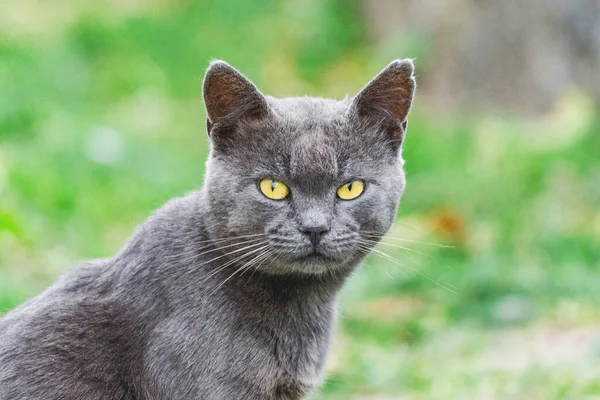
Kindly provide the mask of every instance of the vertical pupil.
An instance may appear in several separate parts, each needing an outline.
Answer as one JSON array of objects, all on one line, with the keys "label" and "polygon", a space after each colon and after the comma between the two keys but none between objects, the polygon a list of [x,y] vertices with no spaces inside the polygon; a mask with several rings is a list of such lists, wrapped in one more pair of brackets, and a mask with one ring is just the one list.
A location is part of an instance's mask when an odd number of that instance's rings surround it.
[{"label": "vertical pupil", "polygon": [[276,185],[275,181],[271,181],[270,184],[271,190],[274,191],[276,187]]},{"label": "vertical pupil", "polygon": [[351,193],[352,189],[353,183],[350,183],[348,184],[347,185],[348,192],[349,190]]}]

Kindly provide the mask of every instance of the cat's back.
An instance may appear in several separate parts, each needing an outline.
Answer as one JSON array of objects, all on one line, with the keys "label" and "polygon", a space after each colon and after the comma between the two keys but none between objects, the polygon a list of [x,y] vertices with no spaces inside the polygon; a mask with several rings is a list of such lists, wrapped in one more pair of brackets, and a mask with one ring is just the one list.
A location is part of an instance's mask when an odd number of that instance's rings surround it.
[{"label": "cat's back", "polygon": [[[131,357],[122,339],[129,323],[122,316],[121,306],[112,293],[112,289],[105,276],[111,269],[110,260],[86,263],[73,269],[48,290],[13,310],[0,319],[0,399],[106,399],[127,399],[127,387],[118,383],[123,380],[122,371],[115,369],[123,357]],[[102,381],[111,385],[99,385]]]},{"label": "cat's back", "polygon": [[180,235],[182,230],[189,230],[189,224],[179,222],[193,220],[198,193],[192,193],[185,197],[174,199],[157,210],[137,231],[114,258],[81,262],[69,270],[54,284],[45,291],[0,318],[0,400],[55,399],[67,400],[120,399],[127,400],[133,398],[135,376],[139,371],[141,346],[149,329],[150,310],[154,309],[152,302],[150,267],[162,251]]}]

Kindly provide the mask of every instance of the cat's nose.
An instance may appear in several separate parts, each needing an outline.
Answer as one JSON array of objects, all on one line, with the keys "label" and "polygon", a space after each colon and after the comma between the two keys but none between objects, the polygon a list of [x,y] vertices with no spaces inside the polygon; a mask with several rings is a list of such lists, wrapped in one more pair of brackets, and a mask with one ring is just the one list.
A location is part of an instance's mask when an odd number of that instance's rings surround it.
[{"label": "cat's nose", "polygon": [[304,226],[301,230],[302,233],[308,236],[313,246],[317,246],[321,239],[323,235],[329,231],[328,227],[324,225],[318,225],[314,226]]}]

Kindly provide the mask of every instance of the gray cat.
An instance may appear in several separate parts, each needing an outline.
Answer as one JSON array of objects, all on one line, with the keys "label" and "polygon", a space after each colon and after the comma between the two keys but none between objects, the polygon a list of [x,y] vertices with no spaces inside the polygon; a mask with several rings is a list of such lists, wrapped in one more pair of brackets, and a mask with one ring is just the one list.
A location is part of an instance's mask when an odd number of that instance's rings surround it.
[{"label": "gray cat", "polygon": [[121,251],[110,259],[83,262],[38,296],[5,315],[0,321],[0,400],[77,400],[300,399],[321,381],[335,315],[336,296],[343,283],[376,242],[366,239],[382,236],[392,224],[405,183],[401,150],[415,87],[411,60],[393,61],[354,98],[337,101],[310,97],[278,99],[262,95],[250,81],[223,61],[212,62],[206,74],[203,89],[211,147],[203,189],[171,201],[154,213],[136,232]]}]

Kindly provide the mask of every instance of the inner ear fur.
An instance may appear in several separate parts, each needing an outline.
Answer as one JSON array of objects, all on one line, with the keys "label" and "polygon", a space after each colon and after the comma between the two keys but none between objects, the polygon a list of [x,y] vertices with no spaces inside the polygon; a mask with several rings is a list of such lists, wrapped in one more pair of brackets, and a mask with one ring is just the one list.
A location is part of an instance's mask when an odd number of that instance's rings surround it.
[{"label": "inner ear fur", "polygon": [[243,118],[261,118],[268,114],[268,105],[266,100],[254,84],[234,68],[225,62],[221,61],[213,61],[207,70],[203,84],[203,94],[207,117],[207,128],[209,135],[216,124],[223,126],[232,125]]},{"label": "inner ear fur", "polygon": [[367,84],[359,94],[355,96],[352,102],[352,108],[359,118],[367,118],[382,124],[395,139],[402,139],[407,127],[407,118],[410,111],[416,87],[416,82],[414,76],[414,63],[409,59],[393,61]]}]

